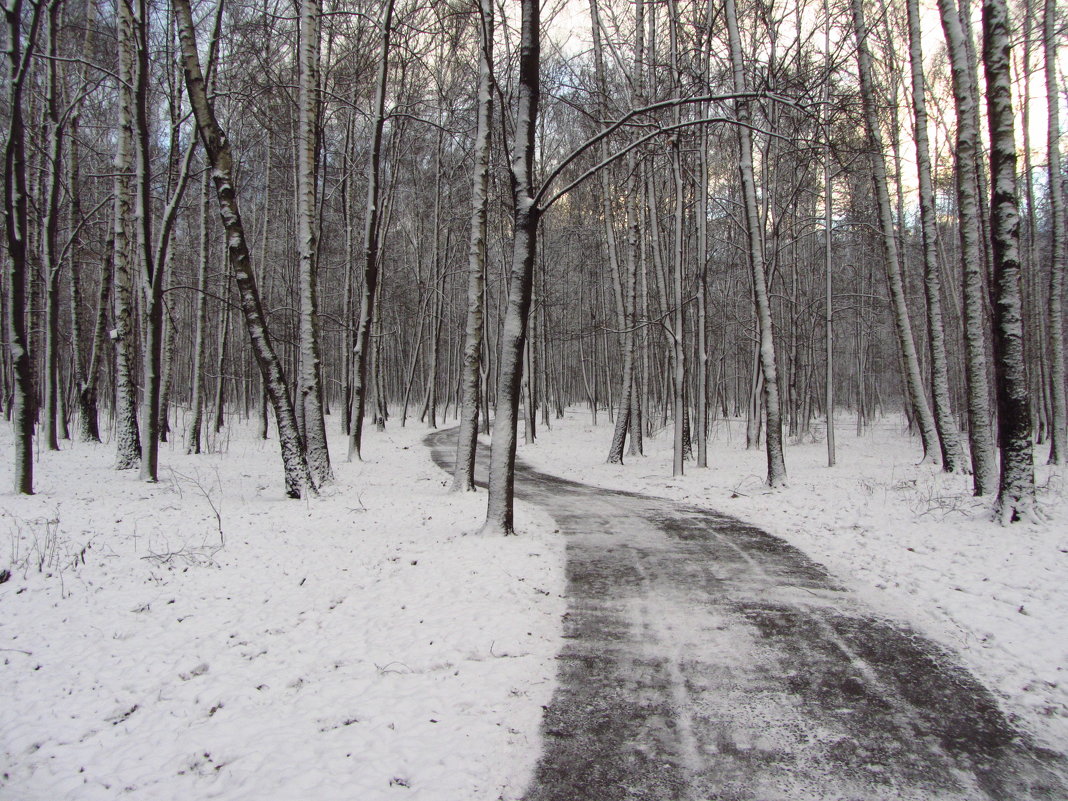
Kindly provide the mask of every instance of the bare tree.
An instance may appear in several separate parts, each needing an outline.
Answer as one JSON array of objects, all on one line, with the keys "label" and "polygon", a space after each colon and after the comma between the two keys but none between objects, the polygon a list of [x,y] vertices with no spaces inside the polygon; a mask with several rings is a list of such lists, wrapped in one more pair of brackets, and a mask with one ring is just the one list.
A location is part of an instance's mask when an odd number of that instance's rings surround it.
[{"label": "bare tree", "polygon": [[984,283],[985,257],[982,245],[982,223],[980,218],[979,185],[977,178],[979,139],[975,74],[969,63],[966,40],[955,0],[937,0],[948,49],[957,115],[956,150],[956,173],[959,237],[964,299],[963,307],[965,346],[965,368],[968,396],[969,438],[975,495],[985,495],[995,491],[996,473],[987,372]]},{"label": "bare tree", "polygon": [[1061,167],[1059,110],[1060,106],[1057,55],[1058,38],[1056,12],[1056,0],[1045,0],[1043,31],[1043,41],[1048,123],[1048,174],[1051,217],[1050,281],[1048,307],[1048,325],[1050,348],[1050,367],[1049,374],[1052,436],[1049,458],[1049,464],[1064,465],[1068,460],[1068,410],[1066,406],[1064,325],[1063,304],[1066,264],[1066,221],[1065,196],[1068,189]]},{"label": "bare tree", "polygon": [[48,7],[47,34],[46,95],[45,106],[47,137],[47,173],[44,203],[42,262],[47,277],[46,296],[44,392],[42,434],[46,447],[52,451],[58,450],[57,426],[59,371],[60,277],[63,262],[60,251],[59,233],[62,180],[63,148],[67,116],[60,112],[60,95],[59,31],[62,0],[53,0]]},{"label": "bare tree", "polygon": [[316,228],[317,170],[320,64],[320,0],[299,0],[299,63],[297,145],[297,216],[300,287],[300,371],[299,389],[308,462],[316,482],[321,483],[332,478],[323,411],[317,289],[318,238]]},{"label": "bare tree", "polygon": [[857,61],[874,188],[884,251],[884,257],[894,323],[903,364],[908,400],[919,428],[925,459],[936,459],[940,449],[935,423],[924,393],[918,357],[907,308],[888,188],[883,143],[875,100],[872,59],[868,43],[868,31],[863,8],[863,0],[852,0],[854,28],[857,42]]},{"label": "bare tree", "polygon": [[190,417],[186,438],[186,453],[199,454],[201,450],[201,440],[203,413],[203,378],[207,328],[207,284],[209,253],[209,205],[210,175],[206,170],[202,178],[201,199],[199,206],[199,227],[200,235],[195,306],[195,321],[192,372],[191,404]]},{"label": "bare tree", "polygon": [[949,379],[942,308],[941,269],[937,252],[937,225],[934,190],[930,160],[923,60],[920,31],[919,0],[905,0],[908,23],[915,142],[919,190],[921,234],[932,390],[935,423],[940,443],[943,469],[947,472],[959,472],[966,469],[962,446],[950,402]]},{"label": "bare tree", "polygon": [[136,408],[136,390],[133,365],[133,260],[136,244],[133,216],[134,148],[134,119],[137,48],[135,24],[130,0],[116,0],[116,10],[118,45],[118,128],[116,137],[114,211],[114,328],[111,333],[116,355],[115,383],[116,468],[131,469],[138,465],[141,457],[141,447]]},{"label": "bare tree", "polygon": [[987,107],[990,139],[991,223],[996,388],[998,409],[998,439],[1001,458],[1000,480],[995,512],[1003,524],[1036,516],[1029,390],[1024,352],[1022,305],[1020,286],[1019,219],[1016,180],[1015,116],[1012,107],[1009,11],[1005,0],[983,0],[983,59],[987,90]]},{"label": "bare tree", "polygon": [[8,341],[14,376],[11,410],[15,444],[14,492],[33,495],[33,454],[34,398],[31,359],[26,321],[27,242],[28,208],[23,97],[38,33],[44,2],[32,5],[27,36],[23,39],[23,0],[5,0],[7,81],[9,116],[5,146],[4,187],[5,232],[8,255]]},{"label": "bare tree", "polygon": [[521,35],[517,108],[514,126],[515,135],[510,154],[513,213],[512,261],[508,277],[508,298],[499,347],[499,371],[492,439],[487,516],[483,531],[490,534],[514,535],[514,490],[517,426],[524,352],[540,211],[535,199],[534,176],[535,141],[540,93],[540,0],[521,0]]},{"label": "bare tree", "polygon": [[[786,483],[786,472],[783,450],[781,412],[772,318],[766,280],[762,233],[758,210],[753,165],[751,122],[748,100],[741,98],[736,102],[737,132],[739,147],[739,168],[741,177],[748,247],[758,325],[759,343],[758,348],[766,413],[766,432],[765,437],[768,469],[767,480],[769,486],[780,486]],[[746,89],[736,6],[734,0],[725,0],[726,23],[729,40],[734,91],[740,96],[745,95]]]},{"label": "bare tree", "polygon": [[315,492],[315,486],[297,430],[295,414],[280,361],[276,354],[264,316],[236,195],[233,176],[233,161],[228,140],[216,118],[206,92],[204,76],[201,70],[189,0],[172,0],[179,32],[186,85],[200,135],[210,162],[223,225],[225,229],[229,261],[238,286],[241,305],[253,351],[274,410],[282,454],[287,495],[298,499],[304,491]]},{"label": "bare tree", "polygon": [[494,12],[492,0],[480,0],[479,10],[480,26],[478,101],[472,185],[472,200],[467,275],[467,308],[461,382],[461,405],[452,490],[457,491],[475,491],[474,473],[479,420],[481,355],[484,336],[484,304],[487,234],[487,218],[491,132],[493,109],[493,56]]},{"label": "bare tree", "polygon": [[379,275],[380,215],[380,179],[383,132],[386,118],[385,109],[394,4],[393,0],[385,0],[381,25],[381,47],[377,75],[373,129],[367,176],[367,200],[362,252],[364,283],[357,328],[352,375],[352,403],[348,449],[348,460],[359,459],[361,455],[363,419],[367,393],[369,356],[372,346],[371,336]]}]

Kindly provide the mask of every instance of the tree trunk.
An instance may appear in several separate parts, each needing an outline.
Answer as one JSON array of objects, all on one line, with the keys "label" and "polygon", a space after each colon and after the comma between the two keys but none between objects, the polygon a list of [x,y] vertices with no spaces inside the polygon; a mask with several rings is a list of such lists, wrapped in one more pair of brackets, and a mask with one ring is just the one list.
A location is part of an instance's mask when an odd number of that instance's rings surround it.
[{"label": "tree trunk", "polygon": [[[783,450],[781,414],[771,309],[765,275],[765,264],[753,168],[752,135],[748,101],[740,100],[736,102],[737,128],[739,143],[739,163],[746,219],[746,224],[759,334],[759,362],[764,385],[763,394],[767,417],[765,438],[768,470],[767,483],[773,487],[786,485],[786,473]],[[725,0],[726,22],[730,44],[734,91],[741,94],[746,91],[737,13],[734,0]],[[760,415],[758,407],[753,417],[758,419]]]},{"label": "tree trunk", "polygon": [[[218,347],[215,373],[217,378],[212,407],[212,424],[211,429],[214,435],[220,433],[226,423],[224,414],[226,398],[225,392],[226,372],[225,368],[230,324],[230,283],[228,275],[224,274],[220,294],[222,301],[222,306],[219,317],[217,339]],[[216,451],[220,450],[216,438]]]},{"label": "tree trunk", "polygon": [[46,287],[44,393],[44,404],[42,424],[42,437],[48,450],[58,452],[57,424],[59,385],[59,350],[60,286],[61,262],[58,241],[62,176],[62,152],[65,129],[60,117],[58,43],[60,2],[52,2],[48,8],[48,58],[46,74],[47,95],[45,99],[48,161],[42,242],[43,246],[42,261],[47,280]]},{"label": "tree trunk", "polygon": [[490,534],[514,535],[514,474],[518,410],[527,319],[530,305],[533,272],[540,212],[534,201],[534,153],[540,86],[540,15],[539,0],[521,0],[521,44],[519,62],[518,102],[511,165],[513,208],[513,250],[509,281],[509,295],[500,338],[499,372],[492,439],[487,516],[483,531]]},{"label": "tree trunk", "polygon": [[106,340],[108,309],[113,279],[114,244],[110,236],[105,245],[105,254],[101,270],[94,331],[92,340],[89,365],[85,373],[84,382],[78,385],[77,389],[80,423],[80,439],[84,442],[100,442],[98,415],[97,383],[99,379],[101,355],[107,347]]},{"label": "tree trunk", "polygon": [[169,315],[165,317],[164,336],[164,348],[158,424],[159,438],[161,443],[167,442],[171,431],[169,413],[170,403],[174,380],[174,362],[176,347],[176,333],[175,320]]},{"label": "tree trunk", "polygon": [[158,481],[159,426],[162,386],[164,335],[163,287],[170,227],[185,185],[184,174],[169,203],[167,212],[172,217],[161,226],[160,244],[154,251],[153,227],[150,128],[148,113],[148,99],[149,83],[148,0],[130,0],[136,3],[134,18],[136,49],[134,106],[135,118],[136,167],[134,216],[138,230],[139,260],[143,278],[143,313],[146,323],[142,358],[143,362],[141,466],[140,479],[153,483]]},{"label": "tree trunk", "polygon": [[136,389],[133,376],[134,333],[132,323],[132,258],[135,248],[132,202],[134,162],[134,122],[136,58],[137,46],[133,13],[128,0],[117,0],[119,87],[119,116],[115,162],[114,263],[114,315],[115,325],[112,335],[116,350],[114,419],[116,427],[116,469],[133,469],[141,459],[141,447],[136,408]]},{"label": "tree trunk", "polygon": [[6,332],[14,376],[10,410],[14,437],[14,492],[33,495],[33,449],[34,401],[31,358],[26,320],[27,240],[28,213],[23,93],[34,48],[43,4],[34,4],[27,36],[23,38],[22,0],[9,0],[5,4],[8,111],[9,115],[5,147],[4,184],[5,233],[8,256],[8,328]]},{"label": "tree trunk", "polygon": [[914,128],[918,175],[925,293],[931,365],[931,381],[935,423],[940,442],[943,468],[945,472],[961,472],[966,470],[964,455],[955,419],[951,408],[944,328],[941,304],[941,274],[937,254],[937,222],[934,191],[929,153],[925,89],[918,0],[906,0],[909,32],[912,95],[915,119]]},{"label": "tree trunk", "polygon": [[208,99],[200,66],[189,0],[173,0],[181,44],[186,84],[201,138],[208,153],[226,237],[229,258],[239,289],[241,304],[254,353],[274,409],[285,472],[286,491],[290,497],[299,498],[305,489],[314,493],[315,487],[297,431],[294,410],[279,359],[273,347],[252,269],[248,246],[234,188],[232,156],[227,138],[218,123]]},{"label": "tree trunk", "polygon": [[466,492],[475,490],[474,472],[479,420],[481,354],[484,336],[484,307],[490,148],[493,111],[493,58],[494,10],[492,0],[480,0],[480,49],[477,124],[474,148],[474,164],[472,184],[472,200],[467,275],[467,308],[462,373],[460,418],[452,490]]},{"label": "tree trunk", "polygon": [[1009,13],[1005,0],[983,0],[983,59],[986,77],[991,171],[991,228],[996,388],[998,409],[998,438],[1001,457],[1000,480],[995,512],[1003,524],[1036,516],[1029,390],[1024,355],[1019,249],[1019,220],[1016,180],[1015,118],[1012,106]]},{"label": "tree trunk", "polygon": [[970,444],[974,491],[977,496],[995,492],[997,469],[993,440],[987,370],[984,281],[985,261],[980,214],[979,186],[976,177],[979,159],[979,137],[975,75],[970,66],[964,34],[955,0],[937,0],[950,60],[957,119],[956,153],[957,157],[956,179],[961,263],[963,278],[963,316]]},{"label": "tree trunk", "polygon": [[205,171],[203,175],[200,210],[200,248],[198,260],[197,290],[195,300],[195,328],[193,352],[191,401],[190,420],[187,433],[186,454],[200,454],[203,412],[203,380],[207,327],[207,282],[209,259],[208,217],[210,177],[209,171]]},{"label": "tree trunk", "polygon": [[300,31],[299,54],[300,70],[298,91],[297,182],[297,214],[300,290],[300,366],[299,399],[303,413],[306,453],[309,467],[317,484],[332,480],[332,474],[326,437],[321,379],[321,359],[318,324],[317,273],[318,244],[316,226],[317,171],[320,52],[320,0],[302,0],[299,4]]},{"label": "tree trunk", "polygon": [[935,460],[940,450],[935,422],[925,396],[919,362],[907,309],[894,224],[890,203],[883,144],[875,98],[872,59],[867,43],[868,32],[863,9],[863,0],[852,0],[853,18],[857,43],[857,60],[869,153],[882,237],[887,278],[893,318],[902,360],[908,400],[918,424],[925,460]]},{"label": "tree trunk", "polygon": [[1058,36],[1056,10],[1056,0],[1045,0],[1043,38],[1048,120],[1048,173],[1051,216],[1050,284],[1048,306],[1048,321],[1050,352],[1051,445],[1048,464],[1063,465],[1068,461],[1068,410],[1066,406],[1063,302],[1066,264],[1066,222],[1065,195],[1068,190],[1061,167],[1059,115],[1060,106],[1057,55]]},{"label": "tree trunk", "polygon": [[363,259],[364,281],[354,355],[352,400],[348,454],[349,461],[361,458],[362,428],[366,397],[367,373],[371,334],[379,272],[378,254],[379,246],[379,189],[385,107],[394,1],[386,0],[381,31],[381,47],[376,88],[374,125],[368,169],[366,214],[363,241]]}]

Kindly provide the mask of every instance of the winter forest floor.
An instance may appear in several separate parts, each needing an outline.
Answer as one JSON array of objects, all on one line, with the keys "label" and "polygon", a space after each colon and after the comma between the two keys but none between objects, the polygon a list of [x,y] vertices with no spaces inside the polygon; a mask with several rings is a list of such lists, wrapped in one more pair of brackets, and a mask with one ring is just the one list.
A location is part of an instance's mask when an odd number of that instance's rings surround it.
[{"label": "winter forest floor", "polygon": [[[220,453],[188,458],[178,446],[164,446],[162,482],[155,487],[111,470],[112,447],[74,444],[37,461],[38,496],[11,496],[8,463],[0,466],[0,566],[13,574],[0,588],[0,799],[219,798],[510,799],[522,796],[539,757],[542,708],[552,698],[565,609],[564,542],[545,513],[520,502],[516,539],[475,537],[486,497],[447,495],[447,478],[432,462],[418,422],[401,429],[394,421],[385,433],[368,432],[367,463],[346,464],[341,437],[332,442],[337,480],[318,500],[283,501],[277,442],[258,442],[245,427],[219,442]],[[790,487],[772,492],[762,489],[763,454],[745,451],[741,425],[716,427],[709,468],[671,479],[669,431],[647,442],[646,455],[621,466],[603,464],[611,429],[604,413],[597,428],[577,409],[521,450],[519,457],[547,473],[684,501],[754,522],[813,558],[881,615],[915,628],[955,654],[994,695],[1007,717],[1048,747],[1068,752],[1068,503],[1062,474],[1037,469],[1049,523],[1003,529],[988,521],[988,504],[969,497],[969,481],[916,463],[919,448],[892,422],[856,437],[845,424],[838,429],[839,464],[828,470],[822,442],[789,446]],[[9,430],[2,426],[0,452],[10,453]]]}]

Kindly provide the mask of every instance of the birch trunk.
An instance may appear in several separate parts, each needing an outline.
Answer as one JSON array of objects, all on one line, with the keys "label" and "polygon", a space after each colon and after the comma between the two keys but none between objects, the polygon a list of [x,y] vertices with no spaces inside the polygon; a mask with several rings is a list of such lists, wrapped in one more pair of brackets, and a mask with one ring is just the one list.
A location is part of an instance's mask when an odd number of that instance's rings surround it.
[{"label": "birch trunk", "polygon": [[225,229],[229,260],[238,285],[242,309],[254,353],[274,409],[285,474],[286,493],[291,497],[299,498],[304,490],[315,493],[315,487],[297,431],[294,411],[280,362],[274,349],[264,315],[251,263],[248,246],[236,196],[233,177],[233,163],[228,140],[218,123],[208,99],[199,61],[189,0],[173,0],[181,44],[185,80],[201,138],[209,157],[223,224]]},{"label": "birch trunk", "polygon": [[376,86],[374,126],[369,159],[367,185],[367,203],[363,242],[363,262],[364,280],[354,354],[352,400],[348,454],[348,460],[361,459],[362,430],[367,391],[367,378],[372,326],[379,273],[379,187],[383,129],[385,121],[385,99],[389,67],[390,44],[392,31],[393,0],[386,0],[382,25],[381,48]]},{"label": "birch trunk", "polygon": [[139,464],[141,449],[136,409],[136,388],[133,377],[132,284],[132,257],[134,250],[132,195],[133,190],[135,77],[136,43],[133,13],[128,0],[116,0],[119,74],[118,107],[119,118],[115,162],[114,259],[114,327],[112,334],[116,352],[114,421],[116,428],[116,469],[131,469]]},{"label": "birch trunk", "polygon": [[823,160],[824,164],[824,246],[825,296],[824,300],[825,318],[825,373],[824,402],[826,409],[827,465],[832,468],[836,462],[836,451],[834,421],[834,408],[835,402],[834,383],[833,334],[833,301],[832,264],[833,187],[830,166],[830,148],[825,124],[824,131]]},{"label": "birch trunk", "polygon": [[480,0],[480,51],[477,120],[472,187],[472,200],[467,275],[467,308],[461,384],[461,407],[452,490],[466,492],[475,491],[474,469],[479,422],[480,398],[481,354],[484,336],[484,306],[490,147],[493,110],[493,54],[494,14],[493,0]]},{"label": "birch trunk", "polygon": [[964,324],[965,370],[967,385],[969,436],[974,493],[984,495],[995,492],[997,479],[997,464],[995,459],[987,369],[984,282],[985,261],[980,214],[979,186],[976,176],[979,165],[979,140],[976,77],[970,66],[964,34],[955,0],[937,0],[947,44],[957,116],[956,153],[956,180],[963,295],[962,315]]},{"label": "birch trunk", "polygon": [[1030,402],[1024,351],[1019,248],[1019,220],[1016,180],[1015,120],[1012,106],[1009,16],[1005,0],[983,0],[983,61],[986,78],[991,170],[991,228],[996,388],[998,409],[998,436],[1001,459],[1000,480],[995,512],[1003,524],[1036,516]]},{"label": "birch trunk", "polygon": [[202,183],[200,210],[200,245],[199,249],[192,374],[191,411],[186,440],[186,454],[200,454],[203,413],[203,380],[207,325],[207,284],[209,257],[208,215],[209,202],[210,174],[205,170]]},{"label": "birch trunk", "polygon": [[934,191],[929,152],[928,129],[918,0],[906,0],[909,34],[909,47],[914,115],[914,135],[917,158],[924,281],[931,366],[931,381],[935,423],[940,442],[943,468],[945,472],[961,472],[966,470],[962,445],[951,406],[943,318],[941,304],[941,273],[937,253],[937,222]]},{"label": "birch trunk", "polygon": [[1063,302],[1066,264],[1065,230],[1066,226],[1065,194],[1068,190],[1061,167],[1059,113],[1060,107],[1057,55],[1058,34],[1056,26],[1056,0],[1045,0],[1043,31],[1044,58],[1048,120],[1048,174],[1051,214],[1050,287],[1048,305],[1048,323],[1050,347],[1050,368],[1049,373],[1051,417],[1051,445],[1048,464],[1064,465],[1068,459],[1068,410],[1066,406]]},{"label": "birch trunk", "polygon": [[176,347],[176,332],[175,321],[172,316],[166,315],[164,321],[164,347],[159,412],[159,441],[163,443],[167,442],[171,431],[169,411],[174,381],[174,363]]},{"label": "birch trunk", "polygon": [[[618,318],[623,359],[623,367],[616,418],[607,461],[611,463],[621,463],[628,430],[631,436],[632,456],[641,439],[639,405],[635,390],[635,358],[636,338],[634,327],[635,322],[638,250],[638,229],[637,194],[640,190],[636,160],[632,154],[627,159],[629,180],[626,194],[627,244],[625,280],[621,286],[618,277],[618,250],[615,245],[614,229],[610,214],[607,170],[602,170],[602,190],[604,194],[605,226],[609,244],[609,268],[612,272],[614,286],[619,287]],[[644,42],[644,3],[640,0],[636,6],[635,23],[635,57],[632,69],[632,104],[636,106],[641,103]],[[600,20],[597,0],[590,0],[599,88],[604,106],[607,96],[607,86],[604,71],[600,31]],[[602,140],[601,153],[602,162],[608,157],[607,143]],[[607,111],[603,108],[602,114],[607,117]]]},{"label": "birch trunk", "polygon": [[14,437],[14,492],[33,495],[33,447],[34,404],[31,358],[26,320],[26,309],[28,196],[26,175],[25,124],[23,114],[24,88],[39,26],[42,5],[34,5],[26,37],[22,37],[23,25],[22,0],[6,0],[5,5],[8,115],[4,171],[4,218],[7,250],[8,306],[7,337],[14,378],[10,412]]},{"label": "birch trunk", "polygon": [[48,170],[46,185],[42,243],[43,247],[42,262],[46,276],[44,403],[42,419],[42,437],[48,450],[58,451],[57,423],[59,386],[59,348],[60,286],[61,262],[58,244],[64,127],[60,120],[58,42],[60,3],[54,2],[48,7],[48,56],[46,76],[46,95]]},{"label": "birch trunk", "polygon": [[332,480],[332,474],[326,437],[321,380],[321,358],[318,325],[316,203],[317,188],[316,165],[318,145],[317,131],[319,108],[320,40],[320,0],[300,0],[300,20],[297,154],[297,231],[299,258],[300,304],[300,366],[299,399],[303,413],[306,452],[309,467],[317,484]]},{"label": "birch trunk", "polygon": [[875,100],[872,59],[867,43],[868,32],[863,9],[863,0],[852,0],[853,19],[857,44],[857,62],[870,158],[884,251],[885,264],[893,318],[903,365],[903,371],[907,395],[919,428],[925,460],[936,460],[940,447],[934,419],[925,396],[919,362],[906,303],[895,230],[889,195],[883,143]]},{"label": "birch trunk", "polygon": [[[781,412],[771,310],[766,281],[763,242],[758,211],[753,165],[751,117],[747,100],[740,99],[736,102],[737,130],[739,145],[739,164],[746,220],[747,241],[751,267],[759,335],[759,361],[763,383],[763,394],[766,411],[766,428],[765,439],[768,471],[767,484],[773,487],[785,485],[787,479],[783,451]],[[734,92],[741,94],[746,91],[736,5],[734,0],[725,0],[726,23],[730,45]],[[759,419],[759,407],[753,416]]]},{"label": "birch trunk", "polygon": [[540,84],[540,0],[521,0],[521,45],[519,59],[518,102],[511,165],[513,208],[513,251],[509,280],[509,294],[501,332],[499,366],[491,450],[487,517],[483,533],[505,535],[514,534],[514,489],[517,424],[527,319],[531,300],[533,268],[537,245],[537,234],[540,212],[534,201],[534,159]]},{"label": "birch trunk", "polygon": [[109,235],[101,270],[99,290],[89,364],[86,370],[84,383],[78,385],[78,399],[80,422],[80,439],[84,442],[100,442],[97,387],[99,380],[101,356],[108,347],[106,338],[107,330],[108,310],[113,282],[113,268],[114,246]]},{"label": "birch trunk", "polygon": [[[149,66],[148,39],[148,0],[118,0],[122,5],[128,1],[137,5],[131,9],[135,34],[133,51],[136,55],[134,69],[135,161],[135,182],[134,219],[137,230],[136,243],[143,282],[143,316],[146,323],[142,359],[143,368],[141,452],[140,479],[153,483],[158,481],[159,413],[161,398],[164,326],[163,283],[169,234],[169,224],[161,228],[160,247],[154,252],[150,139],[151,135],[148,116]],[[175,215],[184,185],[183,179],[169,203],[168,214]]]}]

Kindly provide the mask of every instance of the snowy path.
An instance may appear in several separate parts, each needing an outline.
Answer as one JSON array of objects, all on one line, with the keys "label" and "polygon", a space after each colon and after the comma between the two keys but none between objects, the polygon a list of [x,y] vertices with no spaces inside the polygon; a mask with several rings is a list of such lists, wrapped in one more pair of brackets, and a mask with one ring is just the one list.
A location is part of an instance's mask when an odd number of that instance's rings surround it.
[{"label": "snowy path", "polygon": [[[672,501],[591,487],[518,467],[516,494],[551,513],[567,538],[568,611],[564,623],[565,646],[558,657],[558,687],[543,720],[544,752],[526,796],[531,801],[611,801],[615,799],[778,799],[830,801],[834,799],[1062,799],[1068,797],[1065,757],[1035,747],[1008,725],[991,695],[936,645],[868,610],[820,566],[790,545],[738,520]],[[437,463],[447,468],[452,462],[455,433],[447,430],[427,437]]]}]

